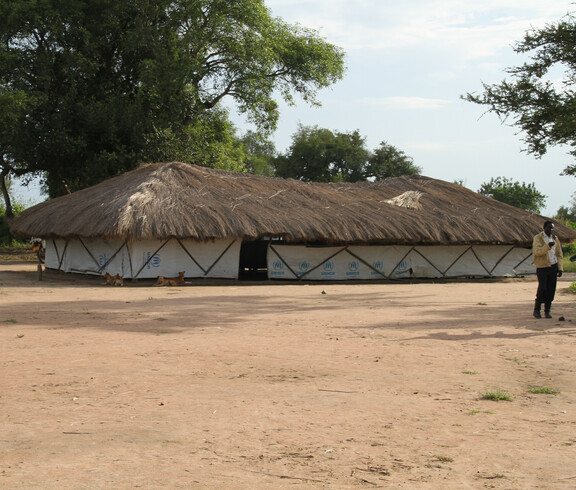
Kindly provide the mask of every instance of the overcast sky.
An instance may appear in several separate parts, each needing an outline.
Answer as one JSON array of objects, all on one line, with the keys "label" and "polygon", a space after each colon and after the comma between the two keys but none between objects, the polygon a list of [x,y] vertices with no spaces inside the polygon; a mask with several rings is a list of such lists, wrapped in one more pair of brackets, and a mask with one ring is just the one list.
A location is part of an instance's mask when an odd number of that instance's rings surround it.
[{"label": "overcast sky", "polygon": [[523,143],[515,128],[502,125],[496,115],[484,114],[486,108],[460,100],[462,93],[482,91],[482,82],[498,83],[506,76],[504,69],[521,63],[523,59],[511,48],[532,27],[542,27],[563,17],[573,5],[569,2],[554,0],[405,0],[266,0],[274,16],[319,30],[322,36],[346,51],[347,74],[341,82],[320,93],[322,108],[310,108],[300,102],[296,108],[283,107],[279,128],[274,139],[278,150],[285,151],[299,123],[341,131],[359,130],[367,139],[368,148],[375,149],[383,140],[404,151],[421,167],[424,175],[449,181],[463,179],[466,186],[476,191],[491,178],[501,176],[522,182],[535,183],[537,189],[547,196],[545,215],[554,215],[560,206],[568,204],[576,188],[576,178],[559,175],[571,160],[566,148],[555,149],[540,161],[522,151]]},{"label": "overcast sky", "polygon": [[[576,178],[559,175],[571,160],[566,148],[553,149],[540,161],[522,151],[523,143],[515,128],[502,125],[496,115],[484,114],[485,108],[461,100],[460,95],[470,92],[481,92],[482,82],[496,83],[505,78],[504,68],[521,64],[522,58],[513,52],[512,46],[532,27],[538,28],[558,20],[576,6],[567,1],[549,0],[361,0],[266,0],[274,16],[318,30],[322,36],[346,52],[347,71],[344,80],[318,94],[323,107],[313,109],[300,100],[295,108],[282,106],[280,124],[273,138],[278,150],[283,152],[288,148],[299,123],[344,132],[357,130],[366,137],[368,148],[375,149],[383,140],[404,151],[421,168],[424,175],[449,181],[462,180],[466,186],[475,191],[491,178],[500,176],[535,185],[548,198],[542,214],[553,216],[561,205],[567,205],[576,189]],[[24,198],[37,195],[33,191],[20,193]]]}]

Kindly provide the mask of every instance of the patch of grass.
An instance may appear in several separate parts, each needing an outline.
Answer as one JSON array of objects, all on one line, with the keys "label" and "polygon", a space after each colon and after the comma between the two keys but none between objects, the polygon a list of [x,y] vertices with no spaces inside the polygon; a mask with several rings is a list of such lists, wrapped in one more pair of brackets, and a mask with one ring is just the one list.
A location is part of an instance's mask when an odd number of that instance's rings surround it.
[{"label": "patch of grass", "polygon": [[529,390],[530,393],[537,394],[548,394],[555,395],[560,393],[560,391],[547,387],[538,387],[534,386],[536,387],[531,387]]},{"label": "patch of grass", "polygon": [[18,334],[17,333],[16,338],[20,338],[19,339],[24,337],[24,334]]},{"label": "patch of grass", "polygon": [[3,323],[11,323],[15,324],[19,322],[15,319],[7,319],[3,321],[5,322]]},{"label": "patch of grass", "polygon": [[471,410],[471,411],[466,413],[466,415],[473,416],[471,415],[475,415],[482,412],[479,410]]},{"label": "patch of grass", "polygon": [[493,411],[485,410],[471,410],[471,411],[466,413],[466,415],[472,416],[480,413],[489,414],[494,414],[494,412]]},{"label": "patch of grass", "polygon": [[449,463],[454,462],[453,458],[445,456],[437,455],[434,456],[437,461],[445,463]]},{"label": "patch of grass", "polygon": [[4,243],[0,245],[0,254],[8,254],[18,252],[22,250],[30,250],[32,245],[28,242],[22,242],[17,240],[13,240],[8,244]]},{"label": "patch of grass", "polygon": [[511,361],[516,362],[522,362],[523,359],[520,357],[509,357],[505,359]]},{"label": "patch of grass", "polygon": [[503,479],[507,477],[504,474],[500,473],[494,473],[496,474],[481,475],[477,475],[478,478],[485,479]]},{"label": "patch of grass", "polygon": [[480,394],[481,399],[485,400],[498,401],[512,401],[513,399],[511,396],[502,390],[494,390],[496,391],[491,391],[485,392]]},{"label": "patch of grass", "polygon": [[165,321],[168,319],[161,317],[159,317],[154,319],[157,321]]},{"label": "patch of grass", "polygon": [[568,257],[565,256],[564,260],[563,261],[564,271],[567,272],[576,272],[576,262],[571,262]]},{"label": "patch of grass", "polygon": [[487,305],[487,303],[485,302],[478,302],[477,305]]},{"label": "patch of grass", "polygon": [[[576,293],[576,281],[573,281],[569,287],[568,288],[569,291],[573,293]],[[576,262],[574,263],[575,265],[576,263]]]},{"label": "patch of grass", "polygon": [[463,373],[461,374],[474,375],[480,374],[476,371],[466,370],[461,372]]}]

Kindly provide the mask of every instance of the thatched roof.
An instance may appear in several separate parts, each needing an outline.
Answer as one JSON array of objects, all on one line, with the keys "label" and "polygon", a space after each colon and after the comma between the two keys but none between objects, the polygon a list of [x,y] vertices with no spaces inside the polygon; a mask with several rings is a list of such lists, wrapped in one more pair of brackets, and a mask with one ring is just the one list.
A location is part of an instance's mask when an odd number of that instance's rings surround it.
[{"label": "thatched roof", "polygon": [[[131,240],[147,239],[190,238],[204,241],[225,238],[256,239],[266,237],[282,237],[289,242],[420,244],[500,243],[530,246],[533,235],[541,231],[545,218],[502,203],[469,190],[460,185],[421,176],[408,176],[375,182],[327,184],[313,183],[227,172],[177,162],[143,165],[137,169],[78,192],[41,203],[24,211],[11,225],[12,234],[23,237],[30,236],[49,238],[92,237],[121,238]],[[576,230],[558,225],[555,231],[564,242],[576,240]]]}]

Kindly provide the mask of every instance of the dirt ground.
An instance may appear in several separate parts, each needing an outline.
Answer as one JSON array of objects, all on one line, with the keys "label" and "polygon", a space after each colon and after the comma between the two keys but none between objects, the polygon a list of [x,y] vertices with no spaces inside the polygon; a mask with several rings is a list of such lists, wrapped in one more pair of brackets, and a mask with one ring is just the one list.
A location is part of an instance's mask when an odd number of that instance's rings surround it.
[{"label": "dirt ground", "polygon": [[[127,282],[124,287],[107,287],[102,279],[45,271],[40,282],[36,263],[13,259],[0,261],[0,489],[306,488],[515,489],[576,487],[576,296],[567,289],[576,276],[568,273],[560,281],[552,319],[534,320],[530,310],[536,287],[535,278],[494,281],[438,281],[343,284],[250,283],[191,281],[180,287],[154,287],[152,282]],[[482,394],[509,394],[511,401],[485,400]],[[534,387],[553,393],[532,393]]]}]

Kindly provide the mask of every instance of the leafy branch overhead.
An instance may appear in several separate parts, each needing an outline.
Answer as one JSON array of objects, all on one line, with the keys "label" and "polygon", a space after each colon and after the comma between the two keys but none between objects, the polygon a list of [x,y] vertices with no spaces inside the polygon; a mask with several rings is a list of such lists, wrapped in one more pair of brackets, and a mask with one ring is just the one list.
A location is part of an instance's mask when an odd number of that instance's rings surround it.
[{"label": "leafy branch overhead", "polygon": [[152,3],[147,0],[84,0],[50,3],[23,0],[0,3],[0,62],[0,150],[3,166],[13,175],[44,174],[50,196],[63,194],[62,180],[74,191],[134,168],[139,162],[155,160],[159,157],[234,169],[234,147],[226,141],[233,129],[221,101],[228,99],[265,135],[274,130],[278,119],[277,96],[292,104],[298,97],[310,104],[319,104],[318,91],[341,79],[344,72],[344,53],[312,30],[289,24],[272,16],[262,0],[160,0]]},{"label": "leafy branch overhead", "polygon": [[[517,54],[530,54],[530,61],[523,64],[506,70],[511,78],[494,85],[483,83],[484,92],[480,94],[468,93],[463,97],[466,101],[486,106],[488,111],[494,113],[504,122],[510,121],[523,132],[527,152],[539,157],[543,156],[551,146],[566,145],[572,148],[570,154],[576,158],[576,16],[569,14],[557,22],[540,29],[532,29],[526,33],[524,39],[513,48]],[[567,175],[576,175],[576,164],[571,164],[566,167],[563,173]]]}]

